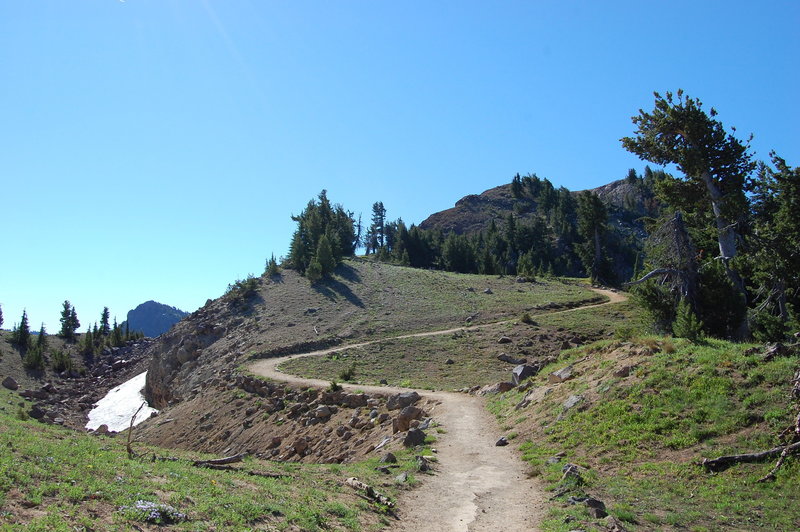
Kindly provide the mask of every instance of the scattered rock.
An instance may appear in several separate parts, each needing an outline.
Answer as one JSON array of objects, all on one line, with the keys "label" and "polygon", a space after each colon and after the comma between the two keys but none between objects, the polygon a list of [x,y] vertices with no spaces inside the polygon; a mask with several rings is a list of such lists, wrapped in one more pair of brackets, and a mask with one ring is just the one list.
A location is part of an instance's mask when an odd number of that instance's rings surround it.
[{"label": "scattered rock", "polygon": [[102,424],[94,430],[94,434],[101,435],[106,435],[110,433],[109,428],[107,424]]},{"label": "scattered rock", "polygon": [[426,436],[422,430],[418,429],[410,429],[406,435],[403,441],[403,445],[407,447],[411,447],[423,444]]},{"label": "scattered rock", "polygon": [[395,481],[399,483],[403,483],[407,482],[408,478],[408,474],[406,471],[395,477]]},{"label": "scattered rock", "polygon": [[575,375],[574,369],[572,365],[570,365],[563,368],[548,375],[548,382],[553,383],[559,383],[564,382],[574,377]]},{"label": "scattered rock", "polygon": [[381,379],[379,382],[379,384],[384,385],[388,385],[388,381],[385,379]]},{"label": "scattered rock", "polygon": [[8,376],[2,382],[2,386],[10,390],[15,391],[19,388],[19,386],[16,380],[12,377]]},{"label": "scattered rock", "polygon": [[586,506],[590,515],[595,518],[604,518],[609,515],[606,510],[605,504],[601,501],[591,497],[569,497],[567,501],[571,504],[581,504]]},{"label": "scattered rock", "polygon": [[488,385],[481,388],[476,392],[480,395],[492,395],[506,392],[514,388],[515,384],[511,382],[502,382],[492,385]]},{"label": "scattered rock", "polygon": [[416,456],[417,466],[417,470],[421,472],[426,472],[430,470],[431,468],[428,461],[425,457],[421,456]]},{"label": "scattered rock", "polygon": [[448,358],[445,362],[446,365],[451,365],[455,363],[454,360]]},{"label": "scattered rock", "polygon": [[48,395],[46,391],[41,389],[39,390],[33,390],[27,389],[20,392],[20,396],[31,399],[38,399],[42,400],[47,399]]},{"label": "scattered rock", "polygon": [[498,344],[507,344],[512,342],[511,338],[506,336],[503,336],[498,339]]},{"label": "scattered rock", "polygon": [[636,369],[637,365],[628,365],[620,368],[613,372],[613,376],[619,378],[623,378],[627,377]]},{"label": "scattered rock", "polygon": [[515,365],[524,364],[527,362],[527,359],[525,358],[518,359],[504,353],[497,356],[498,360],[510,363]]},{"label": "scattered rock", "polygon": [[570,395],[565,401],[562,405],[565,411],[569,410],[574,407],[583,402],[585,398],[583,395]]},{"label": "scattered rock", "polygon": [[38,405],[33,405],[30,410],[29,413],[30,417],[31,417],[38,420],[43,418],[45,415],[45,411]]},{"label": "scattered rock", "polygon": [[627,532],[627,529],[623,525],[621,521],[610,515],[605,517],[606,525],[606,529],[610,532]]},{"label": "scattered rock", "polygon": [[490,288],[486,288],[483,292],[485,294],[493,294],[493,292]]},{"label": "scattered rock", "polygon": [[393,453],[389,452],[390,453],[386,453],[380,460],[380,463],[388,463],[393,464],[397,463],[397,459],[395,455]]},{"label": "scattered rock", "polygon": [[512,377],[515,385],[519,385],[522,381],[536,375],[541,368],[539,365],[533,365],[521,364],[512,369]]},{"label": "scattered rock", "polygon": [[495,445],[498,446],[507,446],[509,443],[506,437],[504,436],[498,439]]},{"label": "scattered rock", "polygon": [[566,481],[569,481],[575,484],[579,485],[583,484],[583,480],[582,476],[580,472],[580,468],[576,464],[568,463],[562,467],[563,474],[560,482],[562,483]]},{"label": "scattered rock", "polygon": [[330,417],[332,413],[330,408],[326,405],[319,405],[314,411],[314,416],[317,418],[321,418],[325,419]]},{"label": "scattered rock", "polygon": [[388,410],[394,410],[403,408],[414,404],[420,399],[420,395],[415,391],[410,392],[405,392],[391,396],[387,401],[386,406]]},{"label": "scattered rock", "polygon": [[414,406],[407,406],[401,410],[397,417],[393,421],[393,433],[403,432],[409,429],[412,421],[420,419],[423,413],[422,409]]}]

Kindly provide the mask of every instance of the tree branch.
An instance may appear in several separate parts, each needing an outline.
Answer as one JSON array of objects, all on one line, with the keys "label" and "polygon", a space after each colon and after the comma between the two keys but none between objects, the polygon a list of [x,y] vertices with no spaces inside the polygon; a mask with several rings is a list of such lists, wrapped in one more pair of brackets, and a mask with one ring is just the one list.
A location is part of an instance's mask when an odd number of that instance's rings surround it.
[{"label": "tree branch", "polygon": [[623,286],[631,286],[643,283],[654,276],[662,274],[675,275],[679,275],[683,272],[680,270],[669,268],[661,268],[652,271],[648,273],[637,281],[628,282],[623,284]]}]

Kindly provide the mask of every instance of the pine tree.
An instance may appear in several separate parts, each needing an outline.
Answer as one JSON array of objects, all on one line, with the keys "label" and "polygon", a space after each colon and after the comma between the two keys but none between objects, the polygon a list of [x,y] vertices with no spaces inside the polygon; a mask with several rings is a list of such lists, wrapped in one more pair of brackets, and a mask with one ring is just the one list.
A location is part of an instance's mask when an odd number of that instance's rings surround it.
[{"label": "pine tree", "polygon": [[40,329],[38,336],[37,335],[36,348],[42,353],[46,350],[48,341],[47,340],[45,327],[42,322]]},{"label": "pine tree", "polygon": [[78,328],[80,326],[75,309],[68,300],[65,300],[63,304],[63,308],[61,312],[61,316],[60,320],[61,324],[61,328],[58,335],[68,340],[74,340],[75,336],[75,332]]},{"label": "pine tree", "polygon": [[275,258],[274,253],[271,257],[267,262],[266,273],[268,277],[272,277],[277,275],[281,272]]},{"label": "pine tree", "polygon": [[334,256],[330,241],[326,235],[324,235],[320,238],[316,253],[315,260],[319,263],[322,276],[325,276],[331,273],[336,267],[336,261]]},{"label": "pine tree", "polygon": [[0,328],[2,328],[3,320],[2,308],[0,305]]},{"label": "pine tree", "polygon": [[685,338],[692,342],[696,342],[702,338],[703,328],[703,323],[699,320],[686,299],[681,299],[677,308],[675,321],[673,324],[673,333],[676,337]]},{"label": "pine tree", "polygon": [[[81,352],[84,356],[93,354],[94,350],[94,336],[92,332],[92,329],[87,327],[81,346]],[[95,330],[96,332],[96,325]]]},{"label": "pine tree", "polygon": [[114,347],[119,347],[123,345],[123,339],[121,331],[119,327],[115,316],[111,336],[111,345]]},{"label": "pine tree", "polygon": [[23,310],[23,312],[19,326],[15,327],[12,333],[11,342],[22,349],[28,349],[31,344],[31,338],[26,310]]},{"label": "pine tree", "polygon": [[104,336],[108,336],[111,331],[110,322],[109,324],[110,316],[110,312],[108,307],[104,307],[103,311],[101,315],[100,326],[100,334]]}]

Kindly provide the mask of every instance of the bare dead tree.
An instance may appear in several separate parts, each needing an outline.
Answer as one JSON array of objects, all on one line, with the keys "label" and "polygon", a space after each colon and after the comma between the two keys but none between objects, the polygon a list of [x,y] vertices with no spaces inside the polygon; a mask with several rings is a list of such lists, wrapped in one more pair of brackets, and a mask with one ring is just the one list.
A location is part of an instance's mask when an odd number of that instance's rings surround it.
[{"label": "bare dead tree", "polygon": [[666,285],[670,293],[674,294],[676,298],[687,298],[693,305],[697,289],[698,273],[697,251],[686,228],[681,212],[676,212],[672,218],[664,223],[653,232],[649,237],[646,244],[646,252],[653,269],[639,279],[625,284],[629,286],[638,285],[650,279],[656,279],[660,285]]}]

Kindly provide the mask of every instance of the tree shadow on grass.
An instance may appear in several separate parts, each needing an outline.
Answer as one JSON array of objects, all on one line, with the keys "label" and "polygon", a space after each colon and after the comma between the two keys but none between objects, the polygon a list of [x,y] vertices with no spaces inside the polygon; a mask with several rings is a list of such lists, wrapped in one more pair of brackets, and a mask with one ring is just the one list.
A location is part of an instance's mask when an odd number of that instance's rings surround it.
[{"label": "tree shadow on grass", "polygon": [[[345,299],[350,303],[360,308],[366,307],[363,302],[357,295],[353,293],[349,286],[335,278],[326,278],[312,284],[312,288],[320,294],[332,301],[335,301],[341,297]],[[344,279],[351,282],[360,282],[361,279],[357,271],[348,265],[343,265],[336,269],[337,274]]]}]

